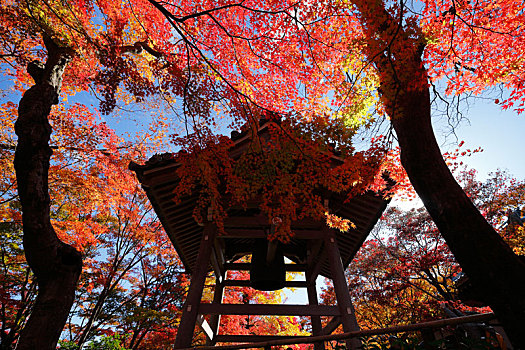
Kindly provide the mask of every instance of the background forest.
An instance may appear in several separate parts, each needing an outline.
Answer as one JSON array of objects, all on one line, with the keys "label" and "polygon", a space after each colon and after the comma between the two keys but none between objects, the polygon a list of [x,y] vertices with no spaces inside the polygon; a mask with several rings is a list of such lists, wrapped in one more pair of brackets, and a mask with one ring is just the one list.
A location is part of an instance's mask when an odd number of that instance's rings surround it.
[{"label": "background forest", "polygon": [[[57,341],[62,349],[163,349],[173,346],[189,278],[128,163],[143,163],[155,153],[176,152],[194,163],[185,163],[187,186],[181,192],[201,186],[208,202],[218,201],[214,193],[224,182],[239,203],[253,195],[224,155],[230,144],[225,134],[258,125],[258,120],[271,113],[278,115],[297,148],[275,148],[265,161],[285,163],[288,155],[312,157],[336,149],[347,160],[338,177],[322,179],[305,170],[302,184],[363,191],[384,185],[381,174],[386,171],[398,182],[391,197],[422,197],[425,208],[405,209],[390,206],[346,272],[359,323],[363,329],[414,323],[473,311],[482,312],[492,309],[509,329],[509,336],[516,346],[525,346],[521,326],[525,325],[524,282],[525,229],[508,221],[508,211],[525,205],[525,182],[501,170],[480,181],[475,170],[465,166],[467,157],[480,150],[468,150],[462,145],[442,155],[433,141],[430,116],[444,117],[453,126],[462,118],[461,107],[478,96],[492,100],[500,107],[522,113],[524,101],[523,64],[525,5],[510,1],[298,1],[183,1],[175,3],[142,0],[124,1],[74,1],[28,0],[1,2],[0,65],[2,72],[0,116],[0,349],[55,348]],[[323,216],[321,204],[285,177],[265,188],[266,175],[257,174],[249,181],[263,193],[280,194],[278,206],[268,205],[268,214],[291,218],[302,215]],[[270,318],[224,316],[220,327],[236,334],[308,335],[309,321],[290,317]],[[227,296],[231,303],[274,303],[287,297],[283,292],[266,293],[247,288],[232,288]],[[457,285],[464,274],[485,295],[462,296]],[[321,298],[324,303],[334,303],[332,286],[326,285]],[[38,306],[43,295],[50,295],[55,309]],[[298,198],[308,198],[308,212],[297,209]],[[284,240],[291,234],[283,225],[278,238]],[[33,331],[50,322],[49,333]],[[195,342],[202,343],[204,336],[197,332]],[[57,298],[56,283],[64,287]],[[485,299],[478,305],[466,299]],[[211,299],[211,285],[203,298]]]}]

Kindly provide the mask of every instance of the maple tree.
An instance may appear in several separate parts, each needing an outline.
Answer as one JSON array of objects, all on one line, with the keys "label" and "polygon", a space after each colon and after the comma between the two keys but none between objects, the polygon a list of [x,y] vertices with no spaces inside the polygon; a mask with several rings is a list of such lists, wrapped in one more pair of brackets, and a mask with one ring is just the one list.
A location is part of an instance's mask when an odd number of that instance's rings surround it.
[{"label": "maple tree", "polygon": [[[461,270],[457,264],[424,208],[403,212],[396,208],[391,208],[384,214],[385,220],[375,232],[374,237],[366,242],[356,257],[354,262],[346,272],[349,288],[355,298],[356,310],[361,326],[365,328],[381,328],[395,325],[415,323],[444,317],[443,306],[445,302],[458,303],[457,292],[453,282]],[[332,292],[330,288],[325,291],[324,298],[330,301]],[[390,231],[390,237],[380,237]]]},{"label": "maple tree", "polygon": [[493,173],[489,174],[490,176],[486,181],[482,182],[476,179],[476,174],[475,170],[461,172],[459,179],[464,186],[465,191],[473,201],[485,218],[496,228],[499,233],[516,254],[522,258],[525,254],[523,236],[525,232],[523,226],[512,224],[509,215],[509,210],[514,211],[517,209],[521,209],[525,200],[524,181],[516,179],[505,171],[499,170]]},{"label": "maple tree", "polygon": [[[49,117],[56,131],[50,145],[54,151],[53,162],[50,167],[50,218],[60,239],[82,251],[84,258],[84,271],[81,277],[77,299],[65,329],[71,333],[69,346],[78,347],[83,334],[89,339],[94,335],[107,334],[116,323],[120,325],[119,332],[126,335],[124,344],[130,348],[144,347],[143,343],[158,344],[163,337],[166,344],[172,344],[179,305],[184,290],[177,284],[185,278],[180,278],[180,263],[170,243],[151,213],[151,209],[136,180],[126,169],[129,159],[136,159],[150,147],[158,147],[122,140],[83,105],[75,105],[58,107]],[[36,293],[36,283],[23,256],[20,217],[20,207],[16,193],[12,163],[14,153],[13,124],[16,117],[16,105],[8,103],[3,110],[2,160],[6,165],[1,184],[3,191],[1,213],[3,219],[2,232],[2,286],[2,346],[8,348],[17,343],[21,330],[30,314]]]},{"label": "maple tree", "polygon": [[[453,282],[460,269],[424,208],[403,212],[396,208],[389,208],[374,230],[371,238],[365,242],[345,273],[352,296],[359,324],[364,329],[374,329],[406,324],[411,324],[445,317],[443,306],[448,302],[455,306],[459,303],[457,299],[457,292]],[[321,297],[324,303],[332,304],[334,300],[333,286],[329,284],[325,287]],[[380,342],[388,344],[388,336]]]},{"label": "maple tree", "polygon": [[22,234],[18,209],[19,205],[17,197],[12,160],[12,151],[9,146],[14,146],[14,141],[7,131],[13,127],[16,106],[12,104],[2,104],[1,110],[2,114],[1,122],[1,139],[5,141],[0,150],[0,168],[2,172],[0,213],[1,221],[1,279],[0,289],[1,299],[1,322],[2,332],[0,336],[0,344],[11,344],[15,342],[34,301],[35,293],[35,282],[30,278],[31,274],[29,268],[24,264],[25,260],[21,244],[22,240]]},{"label": "maple tree", "polygon": [[2,331],[0,341],[1,346],[7,348],[7,344],[15,344],[20,331],[32,307],[36,293],[36,287],[35,283],[31,278],[29,267],[24,264],[25,260],[21,246],[21,230],[19,226],[11,222],[6,221],[2,223],[1,240],[1,263],[2,275],[0,288],[2,304],[1,313],[1,323]]},{"label": "maple tree", "polygon": [[[148,275],[144,269],[145,259],[148,255],[153,255],[157,249],[160,253],[167,248],[157,244],[163,237],[156,232],[159,230],[158,223],[148,218],[148,209],[141,205],[144,201],[143,195],[137,188],[134,193],[127,193],[124,197],[129,195],[128,207],[121,204],[114,205],[112,209],[114,215],[107,218],[105,223],[103,218],[99,218],[99,224],[106,226],[108,231],[99,234],[97,238],[100,243],[96,245],[96,251],[92,252],[98,256],[92,256],[86,264],[88,272],[84,275],[85,280],[80,282],[86,284],[83,288],[87,289],[89,299],[80,299],[83,309],[87,314],[79,314],[85,321],[76,332],[77,336],[76,342],[80,347],[97,332],[97,324],[112,324],[112,313],[117,314],[122,305],[116,304],[111,307],[115,309],[106,309],[111,297],[123,292],[122,280],[134,283],[133,279],[129,281],[132,270],[142,265],[144,274]],[[104,259],[101,260],[99,255],[104,255]],[[119,186],[119,191],[123,190],[122,186]],[[178,266],[175,258],[173,263]],[[123,300],[123,304],[130,302]],[[178,294],[174,292],[174,296]]]},{"label": "maple tree", "polygon": [[[411,209],[406,211],[394,207],[388,209],[374,230],[370,239],[365,242],[346,272],[349,288],[353,296],[359,323],[364,328],[377,328],[422,322],[432,319],[448,317],[455,312],[487,312],[486,304],[478,299],[480,294],[471,289],[466,294],[462,287],[458,288],[458,281],[463,274],[461,270],[430,217],[424,208]],[[523,181],[519,181],[502,171],[495,172],[485,181],[478,181],[475,169],[468,169],[458,163],[454,173],[466,192],[488,221],[492,223],[517,254],[523,256],[523,241],[514,239],[514,232],[505,225],[507,220],[507,208],[514,207],[523,201]],[[335,301],[332,286],[328,285],[321,296],[324,302],[329,304]],[[521,227],[515,227],[516,231],[521,231]]]},{"label": "maple tree", "polygon": [[[179,267],[172,248],[166,250],[167,240],[155,234],[159,228],[158,222],[151,220],[144,193],[138,190],[136,180],[124,170],[130,159],[137,159],[146,151],[138,145],[124,143],[103,123],[98,123],[86,107],[79,105],[69,107],[61,106],[48,116],[56,129],[50,145],[55,152],[50,169],[50,218],[59,238],[83,252],[85,270],[80,281],[80,294],[66,327],[70,334],[69,341],[60,347],[78,348],[98,334],[112,334],[116,323],[119,331],[126,335],[119,342],[130,348],[158,348],[159,344],[171,344],[174,338],[181,292],[173,281],[177,281],[179,272],[173,270]],[[12,122],[5,130],[12,129],[12,123],[16,117],[16,106],[11,104],[4,111]],[[3,151],[11,151],[10,157],[5,157],[6,162],[12,159],[14,141],[6,137]],[[3,179],[6,189],[13,187],[13,173]],[[6,340],[2,344],[14,343],[18,336],[16,329],[11,329],[12,341]],[[19,211],[6,208],[7,214],[20,217]],[[88,347],[103,346],[93,340],[87,343]],[[285,318],[280,327],[286,328],[287,323],[295,321]],[[11,299],[16,301],[17,293],[9,290]],[[126,289],[127,283],[133,286],[131,292]]]},{"label": "maple tree", "polygon": [[[210,2],[166,4],[152,0],[128,2],[76,2],[67,6],[53,1],[2,4],[3,58],[10,65],[2,65],[21,87],[31,85],[30,74],[37,85],[21,100],[19,118],[32,107],[31,92],[43,88],[49,95],[37,94],[45,107],[39,118],[44,119],[52,105],[56,104],[61,81],[65,82],[63,89],[73,92],[91,87],[102,96],[101,110],[108,114],[116,105],[144,101],[151,95],[161,96],[168,105],[182,108],[183,122],[197,142],[215,142],[210,131],[219,129],[221,116],[232,116],[226,124],[235,129],[251,119],[253,114],[245,112],[247,106],[282,112],[295,111],[291,118],[323,126],[341,117],[349,128],[370,125],[376,117],[387,114],[401,148],[401,159],[411,181],[458,261],[506,326],[514,341],[524,343],[519,330],[523,324],[524,264],[504,243],[458,186],[442,158],[430,124],[431,108],[430,89],[440,79],[445,79],[450,93],[477,92],[496,84],[504,84],[513,93],[502,105],[520,107],[523,91],[521,62],[518,54],[509,54],[508,47],[518,51],[523,45],[521,4],[511,1],[483,2],[425,1],[420,12],[409,8],[404,2],[390,4],[360,0],[353,1],[284,3],[264,2]],[[32,63],[27,75],[25,65],[46,55],[48,64],[44,70]],[[34,151],[47,149],[43,141]],[[54,245],[63,247],[50,233]],[[25,254],[31,254],[32,249],[28,244]]]},{"label": "maple tree", "polygon": [[[81,253],[73,245],[65,243],[69,234],[79,230],[84,233],[95,228],[88,223],[56,220],[50,216],[50,198],[48,192],[48,173],[52,151],[49,145],[51,130],[48,119],[52,106],[58,103],[59,94],[63,91],[74,92],[87,89],[87,83],[105,79],[105,74],[95,74],[93,68],[99,64],[104,64],[109,57],[104,51],[118,50],[118,54],[141,51],[141,45],[127,47],[113,43],[111,33],[119,30],[117,14],[112,7],[105,8],[114,21],[107,20],[106,32],[95,33],[100,28],[90,21],[94,9],[88,4],[69,4],[67,9],[63,8],[56,11],[57,2],[27,2],[22,6],[17,2],[2,3],[1,12],[3,27],[1,32],[2,40],[6,45],[2,47],[3,72],[16,78],[17,87],[22,91],[27,85],[32,85],[23,95],[18,107],[18,117],[15,127],[18,138],[14,163],[17,176],[18,192],[22,209],[24,253],[38,284],[38,293],[30,316],[21,333],[17,348],[54,348],[73,302],[77,283],[82,267]],[[62,144],[73,143],[72,150],[78,151],[78,140],[65,136]],[[111,99],[116,93],[108,82],[103,92],[111,91],[106,99],[112,108]],[[71,196],[65,190],[62,209],[69,210]],[[64,186],[79,184],[70,183],[67,174],[63,174]],[[133,66],[128,69],[140,84],[140,76],[133,75],[137,68]],[[134,89],[136,99],[144,96],[142,90]],[[74,73],[63,75],[69,62]],[[88,135],[95,135],[96,129],[83,130]],[[115,60],[122,64],[121,55],[114,54]],[[115,145],[110,143],[107,152],[114,151]],[[113,76],[109,79],[114,82],[123,80]],[[38,62],[47,54],[45,64]],[[101,204],[90,199],[89,205]],[[69,123],[68,118],[64,118],[64,123]]]},{"label": "maple tree", "polygon": [[[136,237],[122,232],[121,241],[133,241],[139,245],[126,255],[119,255],[119,263],[115,264],[115,259],[92,259],[97,261],[87,261],[88,269],[81,277],[78,296],[65,329],[69,345],[79,348],[94,341],[100,336],[119,335],[122,345],[130,349],[144,349],[166,347],[172,345],[176,331],[176,325],[180,317],[181,301],[185,293],[186,279],[181,272],[181,264],[165,235],[150,236],[156,238],[144,248],[144,243],[135,241]],[[97,248],[99,256],[105,249],[104,245],[120,241],[105,238],[105,244]],[[108,264],[114,264],[116,269],[108,268]],[[147,257],[139,252],[149,252]],[[138,255],[132,254],[139,251]]]},{"label": "maple tree", "polygon": [[[115,239],[111,239],[111,233],[120,228],[115,224],[119,219],[135,236],[131,235],[120,227],[122,242],[126,238],[141,242],[154,241],[156,249],[149,247],[149,253],[164,254],[166,243],[164,236],[164,246],[160,245],[163,237],[158,231],[159,227],[147,214],[148,210],[144,208],[144,195],[139,191],[136,181],[126,170],[127,163],[146,151],[145,145],[131,143],[120,138],[83,105],[74,104],[70,106],[60,106],[49,116],[56,132],[49,144],[54,151],[53,161],[50,167],[50,219],[60,239],[74,246],[87,257],[115,245]],[[17,115],[15,103],[5,103],[2,110],[2,163],[7,166],[1,168],[5,175],[2,179],[2,205],[0,209],[2,219],[2,254],[2,329],[2,346],[9,347],[17,342],[20,332],[32,309],[37,289],[36,282],[23,256],[22,245],[20,207],[12,164],[16,142],[13,137],[13,124]],[[93,284],[104,278],[104,273],[109,273],[109,262],[88,258],[84,268],[98,272],[98,280],[92,280],[88,285],[82,284],[87,289],[93,289]],[[140,219],[144,221],[137,227],[132,222],[140,223]],[[140,263],[145,264],[146,260],[140,259]],[[171,259],[175,265],[177,260]]]}]

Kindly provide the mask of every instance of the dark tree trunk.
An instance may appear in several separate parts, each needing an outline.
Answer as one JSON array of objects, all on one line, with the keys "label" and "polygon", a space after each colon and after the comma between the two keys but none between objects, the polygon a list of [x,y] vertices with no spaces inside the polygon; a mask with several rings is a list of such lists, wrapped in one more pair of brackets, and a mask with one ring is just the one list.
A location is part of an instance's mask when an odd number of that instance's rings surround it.
[{"label": "dark tree trunk", "polygon": [[463,270],[503,324],[507,333],[515,345],[525,350],[525,265],[479,212],[453,177],[442,156],[431,125],[430,114],[430,101],[428,89],[406,93],[398,104],[402,104],[403,113],[391,119],[397,135],[401,151],[401,160],[412,184]]},{"label": "dark tree trunk", "polygon": [[15,124],[15,131],[18,136],[18,144],[16,149],[14,163],[20,200],[22,207],[23,233],[23,242],[26,259],[34,274],[38,285],[38,294],[31,314],[21,334],[17,349],[55,349],[59,338],[74,300],[76,287],[82,268],[81,254],[74,248],[59,240],[50,222],[50,199],[48,191],[48,174],[51,151],[49,144],[51,129],[48,118],[52,105],[57,104],[63,72],[72,55],[70,50],[58,47],[51,39],[45,37],[44,42],[49,53],[45,66],[33,62],[27,67],[36,84],[24,93],[19,105],[18,118]]},{"label": "dark tree trunk", "polygon": [[364,0],[356,0],[355,3],[361,13],[367,40],[367,53],[377,68],[380,76],[382,100],[397,136],[401,152],[401,162],[407,173],[412,184],[460,265],[484,300],[493,310],[503,325],[515,348],[525,349],[525,264],[510,248],[476,208],[453,177],[442,156],[431,125],[431,105],[427,72],[421,60],[423,46],[420,41],[413,33],[405,32],[398,18],[394,18],[385,10],[384,3]]}]

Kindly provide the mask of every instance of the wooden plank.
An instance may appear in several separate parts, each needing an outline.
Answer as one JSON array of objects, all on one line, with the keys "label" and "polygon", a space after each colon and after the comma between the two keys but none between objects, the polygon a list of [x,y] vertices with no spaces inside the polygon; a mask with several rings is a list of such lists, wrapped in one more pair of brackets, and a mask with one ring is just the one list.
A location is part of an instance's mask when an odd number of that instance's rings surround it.
[{"label": "wooden plank", "polygon": [[220,261],[219,254],[217,250],[217,246],[216,242],[214,242],[211,255],[211,264],[215,275],[217,280],[222,281],[224,280],[224,268],[221,266]]},{"label": "wooden plank", "polygon": [[270,227],[271,225],[266,217],[262,215],[258,215],[254,216],[243,216],[229,217],[224,220],[224,226],[227,231],[229,227],[230,228],[250,228],[259,229],[263,227]]},{"label": "wooden plank", "polygon": [[[163,205],[163,209],[165,213],[170,213],[165,215],[165,218],[171,221],[171,222],[175,222],[178,223],[183,221],[184,220],[190,220],[190,219],[196,224],[195,220],[192,215],[193,211],[190,207],[186,209],[176,210],[172,209],[177,207],[179,206],[175,204],[171,205],[172,204],[168,205]],[[171,203],[175,203],[172,200]],[[190,205],[194,205],[196,204],[192,204]]]},{"label": "wooden plank", "polygon": [[262,228],[227,228],[227,226],[225,229],[226,233],[220,236],[222,238],[266,238],[267,236],[267,230]]},{"label": "wooden plank", "polygon": [[[250,281],[248,280],[227,280],[223,282],[226,287],[250,287]],[[306,281],[285,281],[284,288],[305,288],[308,286],[307,285]]]},{"label": "wooden plank", "polygon": [[191,229],[199,225],[192,219],[185,220],[185,223],[183,224],[177,221],[173,221],[168,217],[167,216],[166,220],[169,224],[174,226],[176,230],[175,234],[179,236],[179,232],[183,231],[186,229]]},{"label": "wooden plank", "polygon": [[319,260],[310,268],[308,269],[310,273],[308,277],[307,276],[307,281],[311,283],[312,282],[316,280],[321,271],[323,266],[326,259],[326,255],[327,255],[325,250],[322,250],[321,253]]},{"label": "wooden plank", "polygon": [[154,169],[144,170],[143,175],[141,178],[141,185],[149,187],[154,187],[160,184],[171,182],[177,179],[176,173],[176,169],[178,165],[174,164],[169,164],[169,165]]},{"label": "wooden plank", "polygon": [[291,316],[336,316],[340,315],[339,307],[335,306],[317,305],[300,305],[258,304],[200,304],[199,309],[199,313],[204,314],[238,315],[268,315]]},{"label": "wooden plank", "polygon": [[200,238],[201,234],[202,233],[197,230],[192,230],[190,231],[186,231],[190,233],[188,234],[179,235],[176,239],[177,243],[184,249],[191,249],[192,246],[196,246],[199,247],[200,245]]}]

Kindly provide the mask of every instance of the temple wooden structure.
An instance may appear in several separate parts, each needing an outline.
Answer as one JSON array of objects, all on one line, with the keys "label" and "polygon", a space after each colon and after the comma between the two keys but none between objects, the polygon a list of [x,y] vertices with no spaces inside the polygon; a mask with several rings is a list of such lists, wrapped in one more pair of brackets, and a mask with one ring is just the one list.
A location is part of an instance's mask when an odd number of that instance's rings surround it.
[{"label": "temple wooden structure", "polygon": [[[307,317],[311,319],[312,336],[331,334],[341,323],[345,332],[359,330],[344,273],[349,264],[386,207],[388,200],[373,192],[364,193],[346,202],[344,195],[333,193],[324,194],[324,204],[330,212],[352,221],[357,226],[345,233],[329,228],[324,221],[302,220],[291,224],[295,235],[289,243],[281,245],[282,253],[290,260],[285,266],[286,271],[300,271],[305,273],[305,281],[284,281],[284,287],[306,288],[309,305],[299,305],[223,304],[223,297],[226,287],[235,286],[250,287],[250,281],[229,280],[227,272],[231,270],[250,270],[250,264],[236,262],[240,257],[251,254],[256,239],[265,239],[272,228],[272,223],[261,213],[256,204],[245,210],[231,209],[224,224],[226,233],[219,236],[210,214],[206,223],[197,223],[191,216],[197,201],[197,195],[188,197],[177,205],[173,200],[173,191],[179,181],[175,174],[178,165],[170,154],[153,156],[145,165],[130,163],[130,169],[135,171],[169,237],[178,253],[187,272],[191,273],[191,282],[175,343],[175,348],[187,348],[191,346],[195,325],[199,324],[206,335],[208,344],[231,342],[253,342],[281,338],[275,335],[248,335],[220,334],[220,315],[285,315]],[[316,290],[316,279],[320,275],[333,281],[337,302],[335,306],[319,305]],[[215,277],[215,289],[212,303],[200,303],[206,278],[212,270]],[[229,156],[238,157],[249,142],[249,133],[237,134],[231,136],[234,143]],[[321,322],[321,316],[331,317],[331,321],[323,328]],[[355,339],[348,344],[352,348],[359,347],[359,341]],[[267,123],[259,128],[259,134],[264,134]],[[325,348],[322,343],[316,343],[316,350]]]}]

